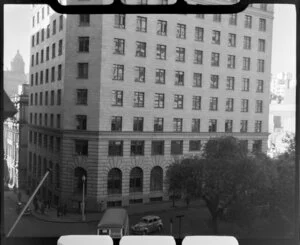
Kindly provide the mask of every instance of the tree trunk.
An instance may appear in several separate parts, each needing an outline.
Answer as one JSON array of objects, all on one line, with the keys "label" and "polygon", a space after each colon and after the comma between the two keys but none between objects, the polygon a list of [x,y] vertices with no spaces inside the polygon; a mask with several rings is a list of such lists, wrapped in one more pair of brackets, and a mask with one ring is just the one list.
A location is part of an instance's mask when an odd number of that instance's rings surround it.
[{"label": "tree trunk", "polygon": [[218,235],[218,217],[217,216],[213,216],[212,219],[212,226],[214,235]]}]

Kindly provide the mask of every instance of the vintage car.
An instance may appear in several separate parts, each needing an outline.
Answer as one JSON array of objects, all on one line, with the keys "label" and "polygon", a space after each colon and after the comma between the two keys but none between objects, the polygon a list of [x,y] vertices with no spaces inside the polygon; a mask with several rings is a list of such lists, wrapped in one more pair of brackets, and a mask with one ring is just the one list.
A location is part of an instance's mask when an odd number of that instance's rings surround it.
[{"label": "vintage car", "polygon": [[151,215],[149,215],[142,218],[141,218],[140,222],[135,225],[132,226],[131,229],[134,234],[144,234],[144,235],[157,231],[161,231],[163,228],[163,224],[161,218],[157,216]]}]

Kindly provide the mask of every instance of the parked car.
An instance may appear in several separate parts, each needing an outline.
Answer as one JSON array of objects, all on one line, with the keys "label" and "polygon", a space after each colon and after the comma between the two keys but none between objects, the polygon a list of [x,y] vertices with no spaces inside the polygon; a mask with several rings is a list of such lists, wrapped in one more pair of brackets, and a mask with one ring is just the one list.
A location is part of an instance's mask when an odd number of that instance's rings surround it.
[{"label": "parked car", "polygon": [[[21,202],[18,202],[16,206],[16,211],[18,215],[20,214],[26,204]],[[28,207],[25,211],[23,215],[28,216],[26,215],[31,215],[32,212],[30,208]]]},{"label": "parked car", "polygon": [[134,234],[144,234],[144,235],[157,231],[161,231],[163,228],[163,223],[160,217],[158,216],[150,215],[141,218],[140,222],[135,225],[132,226],[131,229]]}]

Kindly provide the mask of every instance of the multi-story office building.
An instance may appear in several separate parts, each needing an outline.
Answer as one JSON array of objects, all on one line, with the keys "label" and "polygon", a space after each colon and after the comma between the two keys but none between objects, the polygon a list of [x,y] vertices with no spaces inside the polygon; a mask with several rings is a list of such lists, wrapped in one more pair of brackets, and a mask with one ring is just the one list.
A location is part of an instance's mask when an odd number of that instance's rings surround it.
[{"label": "multi-story office building", "polygon": [[62,15],[55,13],[47,6],[35,5],[32,11],[30,87],[29,132],[29,178],[35,186],[48,167],[54,169],[41,193],[43,197],[52,199],[54,203],[63,202],[74,208],[79,207],[84,187],[88,208],[95,208],[101,202],[109,206],[164,200],[168,198],[167,187],[164,180],[167,166],[176,159],[188,155],[201,154],[201,147],[209,138],[226,135],[231,135],[240,139],[249,150],[267,152],[269,91],[272,39],[273,5],[256,4],[239,14],[213,15],[146,15],[142,14],[122,15]]},{"label": "multi-story office building", "polygon": [[27,179],[27,158],[28,130],[27,120],[28,112],[28,84],[23,84],[18,86],[18,93],[10,98],[12,102],[17,110],[17,113],[12,117],[7,118],[4,124],[4,153],[8,172],[6,178],[7,183],[9,188],[25,188]]}]

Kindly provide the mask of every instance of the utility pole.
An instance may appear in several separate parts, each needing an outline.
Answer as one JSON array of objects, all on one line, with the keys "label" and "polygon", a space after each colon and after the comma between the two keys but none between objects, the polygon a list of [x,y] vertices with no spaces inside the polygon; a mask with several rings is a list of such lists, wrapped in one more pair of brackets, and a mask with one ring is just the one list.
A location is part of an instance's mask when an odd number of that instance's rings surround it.
[{"label": "utility pole", "polygon": [[17,219],[9,231],[6,237],[8,238],[9,237],[16,226],[17,224],[20,220],[25,211],[28,207],[32,201],[38,191],[48,176],[51,170],[48,167],[47,171],[37,187],[36,188],[34,192],[30,198],[29,199],[27,203],[24,207],[20,214],[19,215]]},{"label": "utility pole", "polygon": [[178,236],[180,237],[178,237],[180,240],[181,234],[181,219],[185,216],[183,215],[178,215],[175,217],[179,219],[179,233],[178,231],[179,235]]},{"label": "utility pole", "polygon": [[173,220],[171,217],[170,222],[170,235],[172,235],[173,231]]},{"label": "utility pole", "polygon": [[82,177],[83,184],[82,199],[82,221],[85,221],[86,220],[85,213],[85,184],[86,178],[84,174]]}]

